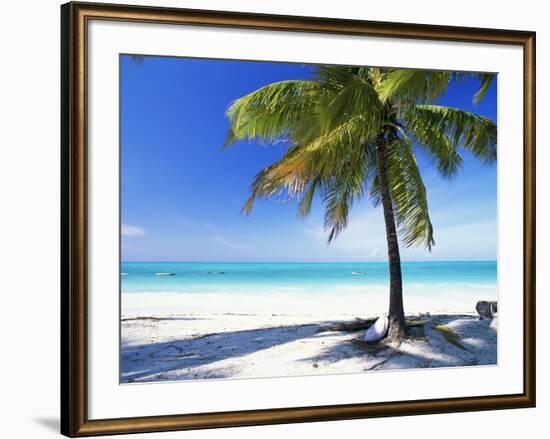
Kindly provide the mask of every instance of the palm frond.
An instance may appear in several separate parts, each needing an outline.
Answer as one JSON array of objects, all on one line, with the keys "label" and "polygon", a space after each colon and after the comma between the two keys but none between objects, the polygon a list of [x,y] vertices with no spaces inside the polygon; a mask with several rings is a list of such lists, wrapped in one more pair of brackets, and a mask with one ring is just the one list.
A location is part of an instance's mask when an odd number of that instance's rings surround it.
[{"label": "palm frond", "polygon": [[434,164],[440,176],[447,178],[455,176],[462,167],[463,161],[457,150],[457,146],[450,141],[445,132],[426,122],[425,118],[419,117],[413,111],[413,114],[404,114],[406,131],[399,126],[399,131],[401,136],[409,140],[408,131],[418,146],[426,152]]},{"label": "palm frond", "polygon": [[492,73],[472,73],[458,72],[454,74],[454,75],[457,80],[460,80],[466,78],[471,77],[475,78],[479,80],[480,84],[478,89],[474,95],[472,100],[475,105],[479,104],[485,97],[491,85],[496,77],[496,74]]},{"label": "palm frond", "polygon": [[405,138],[399,138],[387,143],[386,154],[388,177],[396,221],[401,234],[402,242],[407,246],[424,244],[429,251],[435,243],[433,236],[433,227],[429,215],[427,195],[411,142]]},{"label": "palm frond", "polygon": [[419,140],[424,144],[432,141],[436,145],[439,137],[444,136],[450,144],[472,152],[481,162],[491,163],[497,160],[497,128],[495,123],[489,118],[455,108],[435,105],[417,105],[411,113],[405,116],[415,128],[415,135],[425,136],[423,141],[419,136]]},{"label": "palm frond", "polygon": [[279,160],[258,172],[250,186],[250,195],[242,208],[242,212],[248,215],[251,213],[256,199],[277,196],[285,201],[294,198],[299,194],[304,191],[308,184],[306,172],[307,160],[313,160],[313,157],[305,157],[297,153],[296,148],[292,148]]},{"label": "palm frond", "polygon": [[332,132],[350,119],[360,117],[361,125],[357,128],[363,137],[374,137],[378,131],[383,114],[383,107],[377,92],[368,80],[368,69],[363,67],[357,68],[346,68],[330,66],[321,67],[318,75],[321,88],[327,92],[321,96],[318,96],[318,110],[315,116],[315,124],[310,124],[310,129],[297,133],[302,141],[310,141],[318,136]]},{"label": "palm frond", "polygon": [[323,188],[323,200],[325,207],[324,227],[328,234],[327,242],[330,243],[347,227],[349,216],[349,212],[355,202],[361,199],[364,195],[365,184],[370,178],[376,165],[369,159],[368,155],[369,145],[362,145],[357,147],[352,155],[348,156],[348,159],[344,161],[343,166],[339,166],[338,171],[332,178],[328,179]]},{"label": "palm frond", "polygon": [[404,69],[396,69],[389,72],[380,83],[377,88],[380,98],[383,102],[391,101],[397,103],[426,103],[431,102],[441,95],[446,89],[450,81],[452,76],[450,72],[412,70]]},{"label": "palm frond", "polygon": [[350,150],[368,141],[368,135],[365,131],[365,117],[361,114],[357,114],[343,120],[340,124],[335,126],[330,131],[322,130],[314,120],[312,120],[310,126],[305,128],[303,133],[296,133],[293,138],[301,140],[297,144],[301,152],[306,153],[321,152],[326,155],[332,155],[335,160],[349,153]]},{"label": "palm frond", "polygon": [[130,55],[131,60],[139,67],[140,66],[144,63],[145,59],[145,56],[143,55]]},{"label": "palm frond", "polygon": [[[309,214],[315,193],[319,191],[323,201],[332,200],[332,206],[327,208],[326,227],[335,230],[330,232],[331,240],[344,228],[347,221],[347,212],[345,208],[336,213],[336,207],[338,203],[350,204],[349,200],[362,194],[361,181],[368,180],[375,167],[373,155],[369,153],[370,149],[366,145],[362,147],[355,143],[351,143],[359,140],[353,136],[354,131],[346,132],[345,127],[349,128],[350,120],[342,127],[338,127],[335,131],[319,138],[312,144],[298,144],[290,148],[280,160],[265,168],[257,174],[250,188],[251,194],[243,208],[243,213],[250,214],[256,199],[276,196],[283,201],[298,199],[298,213],[301,217]],[[351,191],[348,195],[345,191]]]},{"label": "palm frond", "polygon": [[479,89],[476,93],[473,98],[473,103],[478,104],[484,99],[495,77],[495,74],[479,74],[480,81],[480,85]]},{"label": "palm frond", "polygon": [[233,102],[226,112],[231,124],[224,146],[227,146],[239,140],[250,140],[255,139],[265,144],[270,144],[288,138],[290,134],[304,119],[306,115],[315,105],[314,95],[319,89],[319,85],[316,81],[300,80],[291,80],[273,83],[263,87]]},{"label": "palm frond", "polygon": [[308,216],[311,211],[314,196],[316,192],[322,184],[323,180],[319,175],[311,180],[308,185],[306,190],[304,191],[303,195],[298,204],[298,214],[300,217],[304,217]]},{"label": "palm frond", "polygon": [[[282,141],[288,142],[288,147],[282,158],[259,172],[250,186],[250,196],[243,207],[243,212],[249,214],[257,199],[272,197],[284,202],[293,200],[298,202],[298,216],[309,215],[315,199],[320,198],[325,206],[324,225],[330,243],[347,227],[351,207],[363,197],[366,186],[376,206],[380,201],[380,189],[376,169],[374,139],[382,135],[386,140],[386,164],[394,214],[402,242],[407,246],[423,244],[430,250],[434,244],[433,229],[429,215],[427,196],[413,148],[413,142],[428,153],[440,174],[445,177],[455,176],[462,164],[459,147],[469,151],[484,162],[496,161],[497,126],[491,119],[453,108],[430,104],[446,90],[450,80],[467,74],[443,72],[357,67],[324,66],[319,68],[316,79],[277,82],[261,88],[233,102],[226,113],[231,123],[226,145],[243,140],[255,140],[264,144],[273,144]],[[477,102],[486,94],[495,75],[475,74],[480,80],[480,88],[474,98]]]}]

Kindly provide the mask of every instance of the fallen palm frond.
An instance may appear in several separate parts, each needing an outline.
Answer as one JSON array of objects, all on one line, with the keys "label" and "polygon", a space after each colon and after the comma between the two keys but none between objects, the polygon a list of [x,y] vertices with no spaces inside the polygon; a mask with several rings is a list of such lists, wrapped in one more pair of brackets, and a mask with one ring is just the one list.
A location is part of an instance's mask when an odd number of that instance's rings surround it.
[{"label": "fallen palm frond", "polygon": [[468,351],[468,349],[461,344],[458,338],[458,337],[454,331],[446,325],[434,325],[433,328],[434,329],[440,332],[447,341],[457,347],[463,350]]},{"label": "fallen palm frond", "polygon": [[[344,322],[338,323],[334,325],[329,326],[323,329],[323,331],[337,331],[352,332],[361,330],[368,329],[376,322],[377,318],[363,319],[358,318],[354,321],[350,322]],[[417,319],[418,320],[408,320],[406,323],[407,327],[419,327],[425,325],[426,321]]]},{"label": "fallen palm frond", "polygon": [[417,319],[419,320],[410,320],[406,321],[407,328],[408,327],[417,327],[424,326],[426,322],[427,321],[423,320]]}]

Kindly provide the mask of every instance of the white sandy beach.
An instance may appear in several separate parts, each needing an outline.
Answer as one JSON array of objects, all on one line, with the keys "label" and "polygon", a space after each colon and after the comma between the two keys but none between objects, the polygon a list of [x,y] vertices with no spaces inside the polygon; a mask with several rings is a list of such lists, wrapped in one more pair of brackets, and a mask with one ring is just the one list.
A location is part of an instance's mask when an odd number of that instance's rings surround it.
[{"label": "white sandy beach", "polygon": [[273,298],[254,298],[236,300],[226,296],[162,294],[142,294],[122,294],[121,383],[218,378],[242,378],[360,372],[389,369],[489,365],[497,363],[497,335],[498,319],[480,321],[474,309],[476,303],[461,303],[443,310],[443,304],[419,300],[407,304],[410,337],[399,344],[383,342],[372,345],[361,342],[366,329],[354,330],[351,326],[363,319],[374,318],[386,309],[385,300],[364,302],[340,301],[333,304],[303,299],[291,303]]}]

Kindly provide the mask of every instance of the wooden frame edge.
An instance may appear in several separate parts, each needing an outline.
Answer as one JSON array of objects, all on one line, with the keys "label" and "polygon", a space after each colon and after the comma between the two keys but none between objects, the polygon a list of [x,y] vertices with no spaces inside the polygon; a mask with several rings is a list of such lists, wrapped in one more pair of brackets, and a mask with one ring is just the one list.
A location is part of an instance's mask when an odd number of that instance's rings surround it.
[{"label": "wooden frame edge", "polygon": [[61,397],[60,406],[61,420],[60,424],[62,433],[67,435],[70,431],[71,417],[73,403],[71,381],[72,369],[70,365],[71,361],[71,354],[68,348],[71,343],[71,319],[70,250],[70,186],[70,168],[69,164],[70,142],[70,127],[71,107],[68,102],[71,88],[70,80],[69,55],[71,51],[70,44],[71,39],[68,31],[70,19],[69,8],[65,4],[61,9],[60,19],[61,23],[61,40],[60,44],[61,58],[61,94],[60,117],[61,147],[60,152],[61,170],[60,187],[61,193],[60,232],[60,257],[61,261],[60,268],[61,292],[60,299],[60,331],[61,335],[60,364],[60,391]]},{"label": "wooden frame edge", "polygon": [[61,68],[62,72],[61,97],[61,165],[62,169],[61,182],[61,369],[61,433],[71,437],[76,436],[87,420],[86,416],[87,372],[86,366],[87,326],[87,268],[87,192],[86,169],[86,127],[85,22],[79,14],[77,5],[69,3],[61,6],[61,47],[62,53]]},{"label": "wooden frame edge", "polygon": [[398,416],[407,416],[431,414],[533,407],[532,402],[525,394],[512,395],[431,400],[400,402],[290,408],[286,409],[274,409],[202,414],[194,415],[178,415],[126,418],[107,420],[91,420],[82,425],[75,433],[75,437],[88,436],[184,430],[235,427],[261,425],[270,425],[290,423],[316,422]]},{"label": "wooden frame edge", "polygon": [[523,44],[524,56],[524,293],[524,392],[533,408],[536,404],[536,34],[533,32],[528,35]]},{"label": "wooden frame edge", "polygon": [[[61,433],[69,437],[288,423],[336,420],[529,407],[536,405],[535,303],[535,100],[535,32],[393,23],[211,11],[88,3],[68,3],[61,5]],[[522,46],[524,51],[524,389],[523,394],[429,400],[243,411],[233,412],[91,420],[87,419],[87,264],[86,97],[86,25],[89,18],[121,21],[125,20],[197,25],[330,33],[516,45]]]}]

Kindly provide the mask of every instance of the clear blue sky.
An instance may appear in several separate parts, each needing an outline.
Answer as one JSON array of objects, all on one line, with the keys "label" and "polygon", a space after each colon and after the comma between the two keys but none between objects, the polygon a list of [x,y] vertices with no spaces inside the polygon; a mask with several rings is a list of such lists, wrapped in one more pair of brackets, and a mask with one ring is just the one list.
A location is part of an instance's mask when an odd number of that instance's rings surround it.
[{"label": "clear blue sky", "polygon": [[[347,229],[328,247],[323,227],[322,204],[317,199],[309,218],[297,218],[295,203],[282,204],[272,200],[258,202],[250,218],[239,213],[247,197],[250,183],[258,171],[280,157],[285,145],[266,147],[250,143],[239,143],[222,152],[220,148],[225,138],[229,124],[224,112],[232,101],[266,84],[276,81],[311,77],[315,67],[296,64],[148,57],[138,65],[127,56],[121,56],[121,181],[122,261],[380,261],[387,260],[382,212],[367,199],[354,206]],[[482,165],[466,153],[463,170],[452,180],[442,180],[433,170],[428,159],[420,154],[419,161],[428,193],[431,216],[435,232],[436,245],[431,254],[422,248],[402,249],[402,259],[407,260],[496,259],[496,165]],[[472,106],[472,98],[478,82],[468,80],[450,87],[439,103],[457,107],[496,119],[496,83],[492,86],[485,100],[480,105]]]}]

